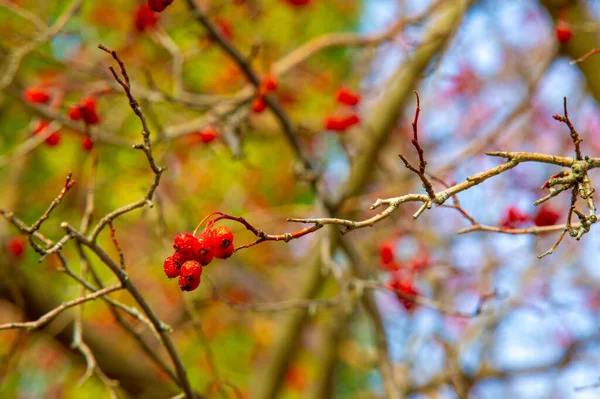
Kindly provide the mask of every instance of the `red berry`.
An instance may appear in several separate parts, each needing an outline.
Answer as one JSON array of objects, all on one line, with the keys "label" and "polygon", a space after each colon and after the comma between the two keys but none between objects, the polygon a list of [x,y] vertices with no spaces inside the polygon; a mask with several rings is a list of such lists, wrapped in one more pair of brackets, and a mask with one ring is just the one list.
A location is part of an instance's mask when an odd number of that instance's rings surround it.
[{"label": "red berry", "polygon": [[151,10],[155,12],[161,12],[174,2],[172,1],[174,0],[148,0],[148,5]]},{"label": "red berry", "polygon": [[512,205],[505,212],[500,224],[504,228],[512,228],[510,229],[518,228],[524,223],[530,221],[530,216],[517,208],[516,206]]},{"label": "red berry", "polygon": [[158,15],[151,9],[149,5],[143,3],[137,10],[135,16],[134,24],[137,31],[140,32],[148,31],[154,29],[158,22]]},{"label": "red berry", "polygon": [[277,89],[278,85],[278,82],[276,76],[269,74],[264,77],[261,82],[261,88],[264,92],[265,93],[271,92]]},{"label": "red berry", "polygon": [[253,101],[252,100],[251,108],[254,113],[261,113],[266,109],[267,105],[265,101],[264,102],[264,98],[259,96],[260,97],[255,97]]},{"label": "red berry", "polygon": [[360,123],[360,117],[356,114],[352,114],[344,117],[333,116],[329,116],[325,119],[324,124],[325,129],[328,130],[342,132],[355,125]]},{"label": "red berry", "polygon": [[77,105],[70,108],[68,115],[70,119],[76,121],[82,119],[82,113],[80,107]]},{"label": "red berry", "polygon": [[20,257],[23,255],[25,248],[25,241],[22,237],[18,236],[16,236],[9,239],[6,245],[8,250],[12,255],[16,257]]},{"label": "red berry", "polygon": [[182,291],[192,291],[196,289],[199,285],[201,280],[202,270],[202,265],[197,261],[193,260],[189,260],[184,263],[181,268],[181,274],[179,280],[179,285]]},{"label": "red berry", "polygon": [[285,0],[289,5],[296,6],[302,6],[310,4],[311,0]]},{"label": "red berry", "polygon": [[[59,144],[61,139],[60,133],[55,131],[56,132],[51,133],[45,140],[46,145],[50,146],[51,147],[55,146]],[[33,130],[32,135],[36,135],[40,133],[46,129],[50,124],[50,122],[48,121],[40,121]]]},{"label": "red berry", "polygon": [[45,90],[37,88],[29,88],[24,91],[23,95],[26,101],[33,103],[39,103],[43,104],[49,102],[50,96]]},{"label": "red berry", "polygon": [[347,117],[343,119],[343,125],[345,129],[349,128],[360,123],[360,117],[356,114],[352,114]]},{"label": "red berry", "polygon": [[203,235],[194,238],[193,247],[193,257],[204,266],[208,265],[212,260],[214,256],[213,249],[212,241],[210,235]]},{"label": "red berry", "polygon": [[406,298],[400,294],[403,294],[411,296],[415,296],[420,295],[418,290],[415,288],[413,280],[407,276],[403,276],[398,273],[395,273],[388,284],[388,288],[396,293],[397,298],[403,306],[407,311],[412,312],[416,305],[413,301]]},{"label": "red berry", "polygon": [[98,124],[100,120],[96,107],[97,105],[95,97],[86,97],[81,100],[79,104],[72,107],[69,111],[69,118],[73,120],[78,120],[83,119],[87,125],[94,125]]},{"label": "red berry", "polygon": [[379,246],[379,251],[380,261],[383,265],[387,265],[392,263],[394,260],[394,248],[392,244],[388,242],[386,242]]},{"label": "red berry", "polygon": [[199,132],[199,136],[202,142],[205,143],[209,143],[213,141],[217,138],[218,134],[217,130],[213,125],[209,125]]},{"label": "red berry", "polygon": [[339,103],[351,106],[355,106],[356,105],[360,102],[361,98],[360,94],[354,92],[346,88],[340,88],[336,96],[336,99]]},{"label": "red berry", "polygon": [[82,141],[82,146],[85,151],[91,151],[93,148],[94,144],[92,140],[89,136],[85,136]]},{"label": "red berry", "polygon": [[232,232],[227,227],[223,226],[218,226],[211,231],[211,235],[213,243],[214,256],[219,259],[225,259],[229,257],[233,254],[234,250],[234,246],[233,241],[234,237]]},{"label": "red berry", "polygon": [[99,117],[96,108],[96,99],[93,97],[87,97],[82,99],[80,103],[81,110],[82,116],[85,122],[89,125],[94,125],[99,123]]},{"label": "red berry", "polygon": [[173,247],[176,251],[180,252],[182,256],[183,256],[187,259],[191,259],[193,256],[193,246],[196,239],[190,232],[184,232],[177,235],[174,240]]},{"label": "red berry", "polygon": [[222,35],[223,36],[229,41],[231,41],[233,37],[234,33],[232,25],[227,21],[222,19],[217,20],[217,25]]},{"label": "red berry", "polygon": [[52,147],[53,147],[59,144],[61,140],[61,136],[59,132],[54,132],[48,136],[45,140],[46,145]]},{"label": "red berry", "polygon": [[566,43],[570,41],[573,35],[573,33],[570,26],[567,22],[563,20],[559,20],[556,26],[556,36],[559,42],[564,43]]},{"label": "red berry", "polygon": [[165,273],[168,278],[174,278],[180,275],[180,271],[181,265],[175,260],[174,256],[170,256],[165,259],[165,260],[163,264],[163,268]]},{"label": "red berry", "polygon": [[432,260],[429,253],[423,251],[411,259],[407,267],[413,272],[418,272],[427,268],[432,264]]},{"label": "red berry", "polygon": [[536,226],[551,226],[556,224],[560,217],[560,213],[551,207],[547,205],[542,205],[539,209],[536,215],[534,216],[533,221]]}]

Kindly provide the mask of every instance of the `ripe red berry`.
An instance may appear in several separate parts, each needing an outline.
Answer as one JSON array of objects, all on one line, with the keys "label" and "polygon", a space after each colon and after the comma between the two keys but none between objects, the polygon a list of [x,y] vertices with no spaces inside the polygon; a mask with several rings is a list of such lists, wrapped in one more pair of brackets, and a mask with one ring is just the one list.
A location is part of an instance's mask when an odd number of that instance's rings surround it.
[{"label": "ripe red berry", "polygon": [[155,12],[161,12],[174,2],[172,1],[174,0],[148,0],[148,5],[151,10]]},{"label": "ripe red berry", "polygon": [[179,285],[182,291],[192,291],[196,289],[199,285],[201,280],[202,270],[202,265],[197,261],[193,260],[189,260],[184,263],[181,268],[181,272],[179,280]]},{"label": "ripe red berry", "polygon": [[152,10],[148,4],[142,4],[137,10],[135,15],[134,24],[137,31],[140,32],[148,31],[154,29],[158,23],[159,15]]},{"label": "ripe red berry", "polygon": [[218,131],[217,130],[213,125],[209,125],[203,129],[199,132],[199,136],[202,142],[206,144],[211,142],[215,140],[216,139],[218,135]]},{"label": "ripe red berry", "polygon": [[530,221],[530,216],[519,209],[516,206],[512,205],[505,212],[500,224],[504,228],[512,228],[510,229],[518,228],[524,223]]},{"label": "ripe red berry", "polygon": [[229,41],[233,40],[234,31],[232,25],[227,21],[223,19],[219,19],[217,22],[217,25],[222,35]]},{"label": "ripe red berry", "polygon": [[39,103],[43,104],[49,102],[50,96],[44,89],[36,88],[29,88],[24,91],[23,95],[25,100],[32,103]]},{"label": "ripe red berry", "polygon": [[265,94],[273,91],[277,89],[278,85],[278,81],[276,76],[274,75],[269,74],[264,77],[261,82],[261,88],[262,90]]},{"label": "ripe red berry", "polygon": [[361,98],[360,94],[354,92],[346,88],[341,87],[337,92],[336,99],[339,103],[351,106],[355,106],[360,102]]},{"label": "ripe red berry", "polygon": [[69,111],[69,118],[76,121],[82,119],[89,125],[95,125],[99,123],[100,119],[96,109],[97,105],[95,97],[86,97],[81,100],[80,103],[72,107]]},{"label": "ripe red berry", "polygon": [[559,20],[556,26],[556,36],[559,42],[564,43],[566,43],[570,41],[573,35],[573,33],[570,26],[567,22],[563,20]]},{"label": "ripe red berry", "polygon": [[78,105],[71,107],[68,113],[69,118],[72,120],[76,121],[82,119],[82,113],[80,108]]},{"label": "ripe red berry", "polygon": [[192,248],[193,252],[193,257],[204,266],[208,265],[212,260],[214,256],[213,248],[213,244],[210,235],[202,235],[195,238]]},{"label": "ripe red berry", "polygon": [[229,257],[233,254],[234,250],[234,246],[233,241],[234,237],[232,232],[227,227],[223,226],[218,226],[211,231],[211,235],[213,243],[214,256],[219,259],[225,259]]},{"label": "ripe red berry", "polygon": [[18,236],[16,236],[9,239],[6,245],[8,250],[12,255],[16,257],[20,257],[23,255],[25,248],[25,241],[22,237]]},{"label": "ripe red berry", "polygon": [[177,235],[174,240],[173,248],[180,253],[187,259],[191,259],[193,256],[193,246],[196,239],[190,232],[184,232]]},{"label": "ripe red berry", "polygon": [[343,125],[345,129],[349,128],[360,123],[360,117],[356,114],[352,114],[347,117],[343,119]]},{"label": "ripe red berry", "polygon": [[59,132],[54,132],[48,136],[45,140],[46,145],[52,147],[56,146],[56,145],[60,144],[61,138],[61,136]]},{"label": "ripe red berry", "polygon": [[[61,140],[61,137],[59,132],[56,131],[52,133],[45,139],[46,146],[47,145],[51,147],[55,146],[59,144]],[[48,121],[40,121],[33,130],[32,135],[36,135],[40,133],[46,129],[50,124],[50,122]]]},{"label": "ripe red berry", "polygon": [[96,108],[97,103],[95,97],[87,97],[82,99],[80,104],[82,116],[85,122],[89,125],[94,125],[99,123],[99,117]]},{"label": "ripe red berry", "polygon": [[387,265],[393,262],[394,260],[394,248],[392,244],[388,242],[384,243],[379,246],[379,251],[380,261],[383,265]]},{"label": "ripe red berry", "polygon": [[251,108],[254,113],[261,113],[266,109],[267,105],[263,98],[264,97],[259,96],[255,97],[253,101],[252,100]]},{"label": "ripe red berry", "polygon": [[542,205],[539,209],[535,216],[534,215],[533,221],[536,226],[551,226],[556,224],[560,217],[560,213],[548,205]]},{"label": "ripe red berry", "polygon": [[90,151],[93,149],[94,144],[92,140],[89,136],[85,136],[82,141],[82,147],[84,150],[89,152]]},{"label": "ripe red berry", "polygon": [[168,278],[174,278],[179,276],[180,275],[180,271],[181,265],[177,263],[174,257],[175,256],[170,256],[165,259],[165,260],[163,264],[163,268],[165,273]]},{"label": "ripe red berry", "polygon": [[419,295],[419,292],[414,285],[414,281],[408,276],[404,276],[399,274],[400,273],[395,273],[388,284],[388,288],[396,293],[397,298],[408,312],[411,312],[415,309],[416,305],[413,301],[402,296],[401,294],[403,294],[411,296],[415,296]]},{"label": "ripe red berry", "polygon": [[332,116],[326,117],[324,124],[325,129],[328,130],[342,132],[355,125],[360,123],[360,117],[356,114],[352,114],[344,117]]}]

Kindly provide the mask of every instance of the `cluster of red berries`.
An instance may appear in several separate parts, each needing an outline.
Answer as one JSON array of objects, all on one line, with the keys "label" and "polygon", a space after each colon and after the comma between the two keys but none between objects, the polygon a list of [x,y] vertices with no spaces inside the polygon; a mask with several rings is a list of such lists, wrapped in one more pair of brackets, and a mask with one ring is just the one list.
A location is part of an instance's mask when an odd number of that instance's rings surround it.
[{"label": "cluster of red berries", "polygon": [[259,87],[258,92],[256,96],[252,101],[251,108],[254,113],[262,113],[266,109],[267,105],[264,98],[266,95],[276,90],[278,86],[277,78],[273,75],[269,74],[263,78]]},{"label": "cluster of red berries", "polygon": [[233,234],[226,226],[219,226],[212,228],[211,223],[198,237],[188,232],[184,232],[177,235],[174,240],[173,246],[175,253],[165,259],[163,266],[165,274],[170,278],[179,277],[178,283],[182,291],[192,291],[198,288],[201,280],[202,268],[210,263],[214,258],[225,259],[231,256],[234,253]]},{"label": "cluster of red berries", "polygon": [[[94,125],[100,123],[100,118],[97,111],[96,99],[93,97],[85,97],[76,105],[70,108],[68,115],[70,119],[75,121],[82,120],[89,125]],[[46,89],[33,87],[34,88],[28,88],[23,92],[23,96],[26,101],[37,104],[47,104],[51,98],[50,92]],[[59,131],[53,131],[45,140],[46,145],[53,147],[61,143],[61,135]],[[51,122],[46,120],[42,120],[36,123],[32,130],[32,135],[36,135],[42,133],[50,126]],[[93,143],[89,135],[82,138],[82,146],[84,150],[89,151],[93,148]]]},{"label": "cluster of red berries", "polygon": [[[360,118],[358,114],[353,112],[342,115],[330,115],[325,118],[324,123],[324,129],[333,131],[342,132],[360,123]],[[360,94],[352,91],[347,88],[343,87],[338,90],[336,97],[336,101],[344,106],[353,107],[357,106],[360,102],[361,98]]]},{"label": "cluster of red berries", "polygon": [[148,0],[148,6],[152,11],[157,12],[161,12],[165,10],[168,6],[172,4],[174,0]]},{"label": "cluster of red berries", "polygon": [[549,205],[545,204],[540,206],[537,212],[532,216],[522,211],[513,205],[507,208],[500,222],[500,226],[503,228],[512,229],[521,228],[525,225],[532,222],[535,226],[551,226],[556,224],[560,218],[560,213]]},{"label": "cluster of red berries", "polygon": [[428,253],[422,251],[413,257],[404,268],[396,259],[394,247],[392,242],[384,242],[378,247],[381,269],[391,272],[390,279],[387,284],[387,288],[391,290],[395,293],[398,300],[408,312],[412,312],[415,308],[415,303],[409,299],[405,298],[402,294],[412,296],[416,296],[421,295],[415,285],[415,275],[420,271],[427,268],[431,265],[431,259]]}]

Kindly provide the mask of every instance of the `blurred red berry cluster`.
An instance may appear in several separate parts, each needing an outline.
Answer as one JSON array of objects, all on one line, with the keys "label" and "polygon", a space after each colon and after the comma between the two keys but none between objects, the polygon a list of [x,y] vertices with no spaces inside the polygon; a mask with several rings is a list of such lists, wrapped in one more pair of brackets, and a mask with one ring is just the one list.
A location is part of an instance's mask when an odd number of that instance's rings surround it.
[{"label": "blurred red berry cluster", "polygon": [[[356,112],[352,111],[349,113],[345,111],[343,115],[328,115],[324,121],[324,129],[333,131],[342,132],[360,123],[360,117]],[[335,98],[338,103],[344,106],[351,107],[355,107],[360,103],[361,97],[359,93],[354,92],[347,88],[343,87],[338,90]]]},{"label": "blurred red berry cluster", "polygon": [[533,216],[526,213],[518,208],[514,205],[509,206],[505,211],[500,222],[500,227],[508,229],[515,229],[522,228],[531,222],[536,226],[551,226],[556,224],[560,217],[560,213],[548,204],[544,204],[539,207],[537,211]]},{"label": "blurred red berry cluster", "polygon": [[258,89],[257,96],[252,100],[251,108],[254,113],[262,113],[266,109],[267,105],[264,99],[265,96],[270,93],[275,91],[278,87],[278,82],[276,76],[270,74],[265,76],[262,80],[260,85]]},{"label": "blurred red berry cluster", "polygon": [[430,255],[424,250],[417,252],[407,263],[404,267],[396,258],[394,244],[393,242],[387,241],[380,244],[378,249],[381,269],[392,273],[386,287],[395,293],[398,300],[407,311],[412,312],[416,307],[415,302],[405,296],[417,296],[421,294],[415,284],[416,274],[430,266],[432,262]]}]

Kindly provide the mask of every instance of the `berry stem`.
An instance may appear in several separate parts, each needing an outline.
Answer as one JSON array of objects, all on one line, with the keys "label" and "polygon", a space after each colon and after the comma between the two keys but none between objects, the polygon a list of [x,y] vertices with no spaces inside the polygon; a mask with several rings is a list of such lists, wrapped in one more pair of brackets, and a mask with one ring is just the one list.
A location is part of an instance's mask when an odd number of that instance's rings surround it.
[{"label": "berry stem", "polygon": [[222,212],[216,211],[212,213],[203,218],[201,222],[197,225],[192,234],[193,234],[195,237],[198,230],[203,223],[212,216],[217,215],[221,216],[224,215]]}]

